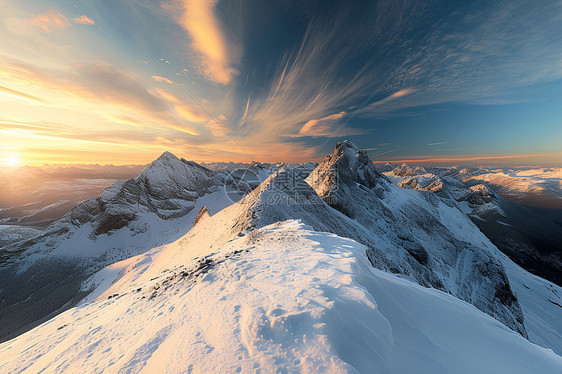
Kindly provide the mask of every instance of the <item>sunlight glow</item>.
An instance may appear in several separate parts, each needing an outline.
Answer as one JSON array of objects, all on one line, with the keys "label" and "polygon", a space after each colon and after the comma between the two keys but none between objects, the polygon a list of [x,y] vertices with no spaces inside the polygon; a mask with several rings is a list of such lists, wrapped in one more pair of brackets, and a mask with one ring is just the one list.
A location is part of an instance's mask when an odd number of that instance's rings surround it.
[{"label": "sunlight glow", "polygon": [[18,157],[14,155],[9,155],[11,156],[6,157],[4,161],[4,164],[9,167],[16,168],[20,166],[20,161]]}]

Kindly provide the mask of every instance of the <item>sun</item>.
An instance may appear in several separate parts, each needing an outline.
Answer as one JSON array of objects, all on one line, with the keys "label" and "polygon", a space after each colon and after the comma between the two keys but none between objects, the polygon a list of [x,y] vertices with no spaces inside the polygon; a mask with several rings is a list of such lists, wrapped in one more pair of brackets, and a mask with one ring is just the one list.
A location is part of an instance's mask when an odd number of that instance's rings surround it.
[{"label": "sun", "polygon": [[16,168],[20,165],[20,161],[18,157],[14,155],[9,155],[5,160],[5,164],[10,167],[15,168]]}]

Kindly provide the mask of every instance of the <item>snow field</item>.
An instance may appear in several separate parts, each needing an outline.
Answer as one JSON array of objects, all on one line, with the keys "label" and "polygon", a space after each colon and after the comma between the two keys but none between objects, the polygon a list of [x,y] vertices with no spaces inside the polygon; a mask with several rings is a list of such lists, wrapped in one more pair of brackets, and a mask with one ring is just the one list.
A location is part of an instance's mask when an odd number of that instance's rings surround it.
[{"label": "snow field", "polygon": [[110,373],[199,372],[287,373],[291,372],[434,373],[553,373],[562,371],[562,358],[551,351],[533,344],[470,305],[440,291],[421,287],[407,279],[373,269],[365,255],[366,248],[352,240],[314,231],[295,220],[271,225],[232,239],[224,230],[225,213],[204,219],[190,232],[178,241],[113,265],[113,271],[104,270],[98,276],[105,279],[96,291],[100,295],[96,301],[85,303],[0,346],[0,372],[106,372]]}]

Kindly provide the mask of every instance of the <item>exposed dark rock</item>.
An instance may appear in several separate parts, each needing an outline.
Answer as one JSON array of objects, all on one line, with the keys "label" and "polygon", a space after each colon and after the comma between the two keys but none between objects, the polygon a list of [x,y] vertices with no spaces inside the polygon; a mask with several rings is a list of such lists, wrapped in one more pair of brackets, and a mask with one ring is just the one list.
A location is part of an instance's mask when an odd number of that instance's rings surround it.
[{"label": "exposed dark rock", "polygon": [[199,211],[194,221],[193,227],[194,226],[196,226],[199,221],[205,217],[209,217],[209,212],[207,207],[205,206],[199,210]]}]

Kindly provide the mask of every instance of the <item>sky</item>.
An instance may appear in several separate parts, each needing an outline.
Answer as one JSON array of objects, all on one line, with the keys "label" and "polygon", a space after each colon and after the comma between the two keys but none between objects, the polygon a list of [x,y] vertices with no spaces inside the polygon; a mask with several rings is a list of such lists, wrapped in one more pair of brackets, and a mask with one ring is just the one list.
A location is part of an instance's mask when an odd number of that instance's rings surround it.
[{"label": "sky", "polygon": [[340,140],[349,139],[368,152],[374,162],[398,161],[562,166],[562,1],[465,1],[193,0],[49,0],[0,0],[0,165],[8,166],[62,163],[139,164],[151,162],[166,150],[195,162],[231,161],[300,162],[321,160]]}]

